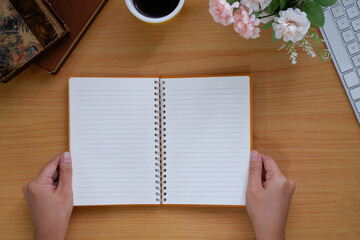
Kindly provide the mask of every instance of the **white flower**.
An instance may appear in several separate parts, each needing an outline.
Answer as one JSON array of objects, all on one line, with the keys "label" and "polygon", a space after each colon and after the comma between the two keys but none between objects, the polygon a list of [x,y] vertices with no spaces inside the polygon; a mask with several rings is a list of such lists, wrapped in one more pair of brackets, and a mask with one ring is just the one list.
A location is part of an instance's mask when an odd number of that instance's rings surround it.
[{"label": "white flower", "polygon": [[303,39],[297,43],[298,45],[302,47],[305,52],[312,58],[314,58],[316,55],[312,47],[306,39],[305,38]]},{"label": "white flower", "polygon": [[275,32],[275,37],[280,40],[282,37],[285,42],[291,41],[295,43],[296,42],[304,38],[310,27],[310,22],[307,18],[307,15],[299,9],[294,9],[290,8],[285,11],[279,11],[280,18],[276,17],[274,22],[272,26]]},{"label": "white flower", "polygon": [[251,9],[255,12],[257,12],[266,8],[270,4],[272,0],[241,0],[241,4],[246,6],[247,7]]},{"label": "white flower", "polygon": [[297,53],[294,47],[293,50],[289,50],[288,53],[290,53],[290,55],[289,59],[291,60],[291,64],[294,65],[298,64],[297,63],[297,59],[296,61],[297,55]]}]

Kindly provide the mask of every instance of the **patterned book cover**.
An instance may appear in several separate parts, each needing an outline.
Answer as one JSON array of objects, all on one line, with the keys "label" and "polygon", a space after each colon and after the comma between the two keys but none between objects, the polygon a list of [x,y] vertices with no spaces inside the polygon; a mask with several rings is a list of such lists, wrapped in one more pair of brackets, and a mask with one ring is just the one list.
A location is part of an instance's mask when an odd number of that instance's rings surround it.
[{"label": "patterned book cover", "polygon": [[46,49],[65,36],[67,32],[65,28],[57,19],[54,15],[49,14],[48,10],[42,1],[34,0],[0,0],[0,81],[4,82],[8,81],[33,61],[39,55]]}]

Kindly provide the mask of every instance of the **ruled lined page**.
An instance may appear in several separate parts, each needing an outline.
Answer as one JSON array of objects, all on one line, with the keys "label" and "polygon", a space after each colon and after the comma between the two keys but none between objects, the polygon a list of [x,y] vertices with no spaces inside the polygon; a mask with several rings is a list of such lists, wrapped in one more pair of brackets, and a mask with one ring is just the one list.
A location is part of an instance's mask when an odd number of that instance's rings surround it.
[{"label": "ruled lined page", "polygon": [[250,149],[250,77],[240,77],[192,78],[177,79],[175,78],[161,79],[165,82],[166,124],[166,197],[165,204],[235,205],[245,205],[245,194],[247,185]]},{"label": "ruled lined page", "polygon": [[83,205],[156,204],[155,178],[154,119],[154,79],[148,78],[139,79],[133,78],[72,78],[69,80],[70,150],[72,155],[73,169],[73,181],[74,205]]}]

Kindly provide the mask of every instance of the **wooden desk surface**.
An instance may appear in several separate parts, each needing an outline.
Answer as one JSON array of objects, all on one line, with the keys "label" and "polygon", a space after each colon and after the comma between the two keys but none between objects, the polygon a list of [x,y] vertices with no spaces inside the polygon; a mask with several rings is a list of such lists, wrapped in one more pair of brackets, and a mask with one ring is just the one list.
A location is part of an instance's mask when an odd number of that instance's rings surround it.
[{"label": "wooden desk surface", "polygon": [[[360,239],[360,129],[332,62],[323,62],[318,59],[312,60],[299,50],[299,63],[295,67],[290,65],[288,55],[283,51],[279,52],[280,42],[272,43],[270,31],[263,31],[261,39],[248,41],[238,37],[231,26],[227,27],[214,23],[208,12],[208,0],[187,0],[182,13],[171,23],[159,26],[147,25],[135,19],[127,9],[123,0],[110,0],[58,75],[52,77],[34,64],[6,85],[0,85],[0,239],[31,239],[33,234],[32,224],[27,205],[22,193],[22,186],[35,177],[42,166],[58,153],[67,149],[68,126],[67,99],[67,77],[72,76],[137,76],[160,75],[195,75],[253,73],[254,109],[254,148],[275,157],[285,174],[298,184],[291,206],[287,228],[287,239]],[[252,227],[245,208],[173,207],[83,207],[74,209],[68,233],[68,239],[254,239]]]}]

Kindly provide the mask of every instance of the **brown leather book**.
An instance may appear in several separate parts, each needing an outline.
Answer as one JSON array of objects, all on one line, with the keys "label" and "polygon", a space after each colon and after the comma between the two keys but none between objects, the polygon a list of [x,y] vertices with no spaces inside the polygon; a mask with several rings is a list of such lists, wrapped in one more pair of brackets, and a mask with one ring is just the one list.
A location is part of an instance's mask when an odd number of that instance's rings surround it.
[{"label": "brown leather book", "polygon": [[68,32],[65,25],[61,20],[46,2],[45,0],[0,0],[0,81],[6,83],[23,70],[42,54],[65,37]]},{"label": "brown leather book", "polygon": [[49,52],[39,58],[36,62],[36,64],[53,74],[56,74],[60,69],[67,59],[93,21],[104,6],[108,0],[47,0],[54,10],[61,18],[65,22],[68,27],[70,31],[68,38],[57,46]]}]

